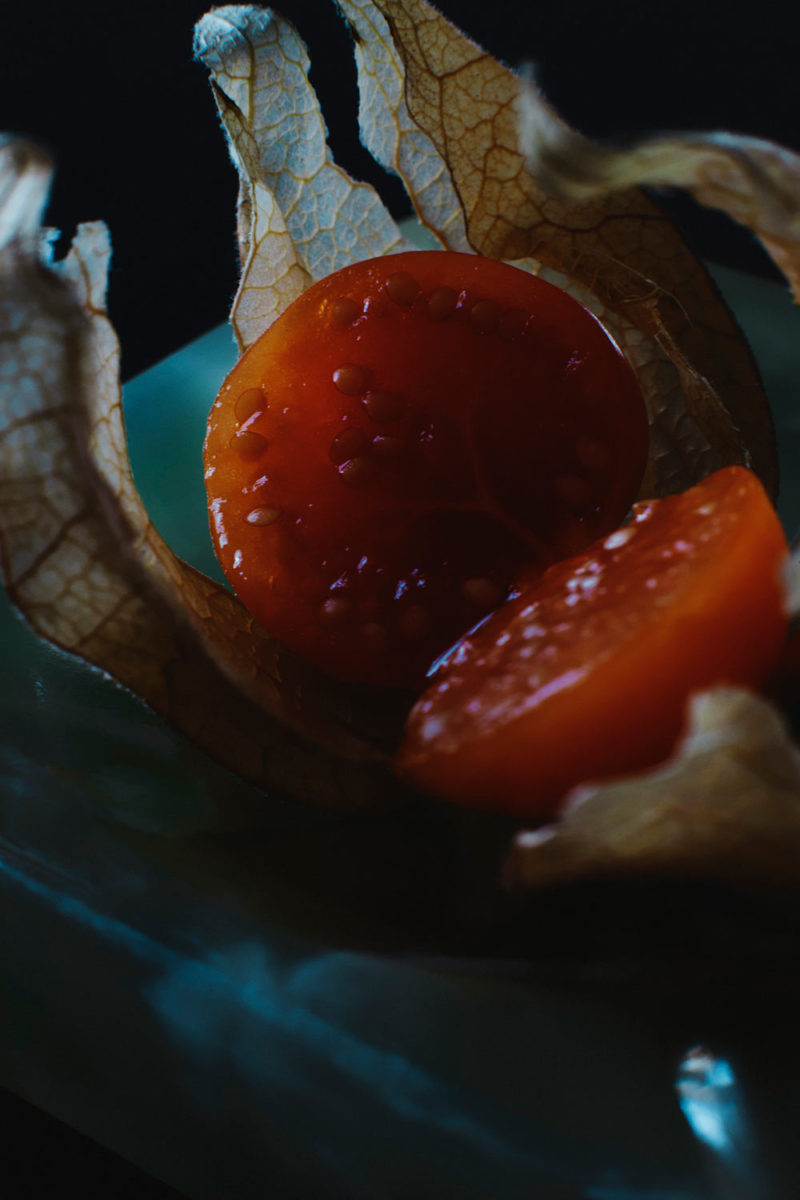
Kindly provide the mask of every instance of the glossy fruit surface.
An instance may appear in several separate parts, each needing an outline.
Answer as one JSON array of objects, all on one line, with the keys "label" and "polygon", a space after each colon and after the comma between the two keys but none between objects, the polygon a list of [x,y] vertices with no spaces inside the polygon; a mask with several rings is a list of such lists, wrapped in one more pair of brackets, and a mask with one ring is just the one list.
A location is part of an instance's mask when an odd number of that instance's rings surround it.
[{"label": "glossy fruit surface", "polygon": [[284,313],[241,360],[226,381],[211,412],[205,454],[212,537],[225,574],[245,605],[264,627],[307,658],[343,679],[403,686],[419,684],[434,657],[502,600],[522,562],[539,570],[617,526],[636,495],[647,456],[647,423],[641,394],[626,361],[596,319],[566,294],[521,270],[477,256],[437,252],[412,252],[355,264],[315,284]]},{"label": "glossy fruit surface", "polygon": [[783,652],[787,625],[783,572],[788,548],[779,521],[757,477],[742,468],[730,466],[685,493],[636,506],[634,520],[578,556],[555,565],[450,652],[430,686],[411,711],[397,769],[425,791],[469,805],[496,808],[543,820],[553,814],[565,793],[574,785],[640,770],[666,758],[681,731],[687,698],[692,692],[722,682],[758,688],[769,676]]}]

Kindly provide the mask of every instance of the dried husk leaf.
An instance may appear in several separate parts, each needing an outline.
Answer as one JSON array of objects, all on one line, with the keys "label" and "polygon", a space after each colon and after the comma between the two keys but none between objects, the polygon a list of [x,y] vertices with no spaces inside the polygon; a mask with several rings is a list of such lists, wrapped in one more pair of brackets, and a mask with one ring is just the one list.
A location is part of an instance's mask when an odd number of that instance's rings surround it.
[{"label": "dried husk leaf", "polygon": [[447,164],[432,141],[412,119],[405,101],[405,74],[403,65],[386,21],[371,0],[336,0],[336,4],[352,29],[359,85],[359,129],[362,142],[379,164],[401,178],[420,222],[449,250],[471,252],[463,216]]},{"label": "dried husk leaf", "polygon": [[334,806],[356,807],[381,801],[392,788],[383,773],[380,754],[347,726],[353,715],[345,688],[329,695],[327,682],[287,653],[255,623],[231,594],[175,557],[150,524],[130,473],[122,418],[117,339],[105,313],[106,274],[110,250],[107,232],[101,224],[82,226],[58,275],[40,262],[38,220],[45,203],[50,174],[41,152],[25,143],[9,142],[0,148],[0,322],[2,354],[0,373],[0,560],[8,596],[40,636],[108,672],[195,741],[249,779]]},{"label": "dried husk leaf", "polygon": [[202,18],[195,28],[195,55],[209,69],[217,105],[240,181],[238,228],[242,274],[231,317],[241,351],[247,349],[309,284],[354,261],[409,248],[374,188],[352,180],[332,159],[319,103],[308,79],[309,59],[304,45],[291,23],[270,9],[232,5],[215,9]]},{"label": "dried husk leaf", "polygon": [[795,618],[800,617],[800,546],[791,554],[786,574],[787,604],[790,617]]},{"label": "dried husk leaf", "polygon": [[706,207],[719,209],[756,234],[787,280],[796,302],[800,300],[800,156],[784,147],[757,138],[723,132],[687,134],[646,139],[624,149],[613,149],[594,144],[557,120],[534,88],[529,86],[522,92],[520,146],[543,188],[565,199],[584,200],[636,186],[681,187]]},{"label": "dried husk leaf", "polygon": [[[427,134],[448,166],[473,250],[488,256],[513,260],[530,257],[586,287],[603,305],[624,316],[650,344],[658,345],[671,361],[673,372],[659,371],[660,404],[650,401],[651,417],[657,407],[659,430],[646,487],[652,495],[686,488],[720,465],[737,462],[754,468],[773,495],[776,488],[776,458],[771,418],[749,350],[712,282],[667,219],[645,195],[634,188],[572,201],[556,198],[540,185],[537,163],[527,162],[520,136],[519,108],[525,84],[462,34],[424,0],[376,0],[404,69],[406,105],[414,122]],[[657,460],[660,454],[670,459],[663,468]]]},{"label": "dried husk leaf", "polygon": [[687,730],[671,761],[642,776],[580,788],[568,798],[557,822],[540,830],[518,834],[506,866],[506,882],[513,888],[532,889],[586,879],[665,877],[710,881],[735,887],[797,891],[800,886],[800,755],[775,707],[762,698],[738,689],[721,688],[695,695],[690,705]]},{"label": "dried husk leaf", "polygon": [[[432,141],[412,120],[405,99],[405,69],[388,24],[370,0],[337,0],[337,5],[353,29],[360,90],[359,120],[362,140],[378,163],[401,177],[420,222],[434,233],[446,249],[472,251],[465,220],[449,164]],[[650,461],[639,496],[644,497],[665,494],[686,487],[688,479],[707,474],[725,464],[724,459],[685,410],[680,376],[666,351],[628,320],[623,312],[614,310],[583,284],[529,256],[514,263],[569,292],[601,320],[623,350],[637,376],[647,407],[651,431]]]}]

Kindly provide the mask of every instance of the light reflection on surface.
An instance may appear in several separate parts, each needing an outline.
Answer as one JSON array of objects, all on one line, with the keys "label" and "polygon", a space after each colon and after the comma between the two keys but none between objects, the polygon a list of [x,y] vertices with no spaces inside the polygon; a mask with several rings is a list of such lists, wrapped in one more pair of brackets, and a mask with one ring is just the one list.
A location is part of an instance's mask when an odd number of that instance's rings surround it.
[{"label": "light reflection on surface", "polygon": [[[166,938],[99,905],[96,890],[75,894],[69,880],[0,846],[0,884],[21,908],[46,909],[59,931],[57,987],[46,986],[40,1010],[79,1014],[85,1094],[98,1096],[101,1126],[108,1110],[119,1111],[134,1144],[169,1127],[175,1143],[163,1173],[199,1196],[223,1193],[197,1189],[205,1174],[236,1181],[236,1196],[258,1198],[268,1177],[274,1198],[307,1194],[325,1200],[349,1196],[379,1200],[439,1194],[464,1200],[529,1200],[531,1193],[566,1200],[700,1200],[670,1120],[669,1096],[653,1089],[653,1063],[618,1029],[523,981],[496,986],[492,975],[475,979],[405,961],[317,947],[277,935],[269,941],[214,925],[214,936]],[[145,1108],[135,1103],[126,1070],[149,1096]],[[180,1125],[205,1132],[188,1144],[176,1134]],[[63,1097],[72,1105],[75,1083],[69,1080]],[[172,902],[181,912],[181,895],[172,882]],[[93,1129],[89,1098],[83,1128]],[[181,1181],[175,1163],[192,1175]],[[56,1094],[50,1110],[63,1114]],[[46,1061],[29,1069],[49,1073]],[[123,1071],[115,1059],[124,1050]]]},{"label": "light reflection on surface", "polygon": [[713,1053],[700,1045],[688,1050],[679,1067],[676,1082],[680,1106],[696,1138],[706,1152],[709,1179],[713,1183],[713,1200],[776,1200],[784,1194],[778,1191],[763,1158],[745,1094],[733,1065],[728,1058]]},{"label": "light reflection on surface", "polygon": [[[140,829],[182,833],[218,827],[214,773],[207,759],[197,761],[121,692],[40,645],[10,613],[0,629],[5,664],[0,700],[0,953],[4,1009],[26,1019],[5,1025],[0,1051],[8,1081],[40,1104],[195,1195],[244,1195],[280,1197],[436,1197],[502,1200],[776,1200],[753,1151],[756,1144],[734,1063],[701,1049],[687,1056],[673,1094],[670,1062],[664,1070],[625,1026],[576,1007],[535,982],[514,988],[493,965],[486,980],[448,968],[416,970],[402,962],[338,953],[279,934],[280,918],[250,920],[247,907],[206,887],[199,898],[170,873],[137,861],[113,827],[90,820],[93,811]],[[196,466],[204,429],[194,420],[200,397],[213,392],[234,354],[229,330],[220,328],[126,387],[126,413],[136,476],[156,525],[179,554],[213,574],[203,483]],[[800,432],[796,404],[796,310],[767,283],[721,276],[759,355],[768,392],[778,412],[783,469],[782,514],[793,532],[800,521]],[[330,1188],[296,1177],[309,1153],[325,1168]],[[689,1130],[706,1157],[708,1179],[697,1182]],[[219,794],[230,812],[230,783]]]},{"label": "light reflection on surface", "polygon": [[697,1138],[719,1154],[730,1155],[737,1135],[741,1136],[741,1114],[737,1107],[736,1082],[731,1065],[727,1060],[714,1057],[699,1047],[690,1051],[682,1063],[677,1085],[681,1108]]}]

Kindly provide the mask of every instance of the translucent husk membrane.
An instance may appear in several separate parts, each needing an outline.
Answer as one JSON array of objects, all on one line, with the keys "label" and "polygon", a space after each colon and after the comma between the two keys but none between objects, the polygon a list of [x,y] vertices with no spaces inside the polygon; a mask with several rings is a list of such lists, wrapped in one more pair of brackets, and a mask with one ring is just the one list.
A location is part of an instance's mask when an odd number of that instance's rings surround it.
[{"label": "translucent husk membrane", "polygon": [[[82,225],[65,260],[54,264],[42,218],[51,166],[36,146],[9,138],[0,147],[0,465],[0,551],[7,594],[38,635],[112,676],[215,757],[266,788],[346,810],[381,807],[404,799],[387,766],[386,750],[399,730],[397,712],[303,664],[256,624],[230,593],[177,558],[154,530],[132,482],[122,419],[117,339],[104,311],[110,240],[103,224]],[[505,258],[566,288],[600,317],[622,347],[639,379],[651,422],[651,446],[643,496],[682,490],[728,462],[749,466],[776,492],[776,455],[770,414],[748,348],[705,271],[638,184],[677,185],[750,226],[798,291],[800,158],[767,142],[724,134],[660,139],[618,152],[597,148],[568,128],[533,87],[479,49],[423,0],[337,0],[354,34],[362,140],[379,163],[401,176],[419,220],[447,248]],[[640,778],[586,790],[547,831],[517,837],[509,863],[509,881],[527,887],[573,877],[648,871],[792,882],[800,855],[800,773],[797,756],[778,711],[762,698],[721,690],[695,698],[676,760]],[[238,227],[241,277],[231,319],[242,352],[313,281],[353,261],[406,248],[401,233],[374,189],[352,179],[332,161],[302,42],[289,22],[271,10],[232,5],[211,11],[196,26],[195,54],[206,65],[240,184]]]}]

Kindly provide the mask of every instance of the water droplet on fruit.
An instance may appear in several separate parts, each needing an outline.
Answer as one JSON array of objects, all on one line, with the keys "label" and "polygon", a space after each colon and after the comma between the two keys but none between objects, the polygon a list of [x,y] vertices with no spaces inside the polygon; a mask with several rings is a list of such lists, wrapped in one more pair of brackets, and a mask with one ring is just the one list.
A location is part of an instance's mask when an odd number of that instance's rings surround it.
[{"label": "water droplet on fruit", "polygon": [[444,730],[445,724],[442,718],[437,716],[432,716],[425,719],[422,723],[419,732],[420,739],[423,744],[428,743],[435,742]]},{"label": "water droplet on fruit", "polygon": [[268,444],[266,438],[257,433],[247,430],[241,430],[233,436],[230,442],[230,448],[245,457],[257,457],[265,452]]},{"label": "water droplet on fruit", "polygon": [[592,495],[591,485],[584,479],[575,475],[564,475],[555,480],[555,491],[560,500],[574,512],[579,512],[587,507]]},{"label": "water droplet on fruit", "polygon": [[355,322],[361,314],[361,306],[353,299],[349,297],[342,297],[332,304],[330,310],[330,323],[332,327],[341,330],[347,328]]},{"label": "water droplet on fruit", "polygon": [[390,300],[394,303],[401,306],[409,306],[413,304],[420,291],[419,284],[413,276],[405,272],[397,272],[388,277],[385,287],[386,292]]},{"label": "water droplet on fruit", "polygon": [[365,409],[372,420],[380,422],[391,422],[399,419],[405,412],[405,402],[403,398],[392,392],[381,390],[371,390],[365,395],[364,402]]},{"label": "water droplet on fruit", "polygon": [[490,579],[483,577],[474,577],[465,581],[462,586],[462,593],[469,602],[481,608],[494,608],[499,604],[503,596],[502,590]]},{"label": "water droplet on fruit", "polygon": [[334,370],[332,377],[333,382],[338,391],[349,396],[357,396],[362,394],[368,387],[370,380],[370,373],[368,369],[359,365],[347,363],[342,365]]},{"label": "water droplet on fruit", "polygon": [[327,598],[318,609],[318,617],[321,623],[328,626],[335,626],[339,625],[348,618],[352,610],[352,602],[344,596],[335,596]]},{"label": "water droplet on fruit", "polygon": [[497,327],[499,321],[501,310],[497,302],[491,300],[483,299],[477,301],[470,310],[470,324],[477,332],[488,333],[494,331]]},{"label": "water droplet on fruit", "polygon": [[606,538],[603,543],[604,548],[608,550],[612,550],[620,548],[628,543],[633,536],[634,530],[630,527],[615,531]]},{"label": "water droplet on fruit", "polygon": [[455,313],[458,299],[456,291],[450,287],[442,286],[434,290],[430,295],[427,302],[428,315],[434,322],[442,322],[448,319]]},{"label": "water droplet on fruit", "polygon": [[333,437],[329,450],[329,456],[332,462],[338,466],[363,453],[369,445],[368,435],[362,430],[356,427],[346,427]]},{"label": "water droplet on fruit", "polygon": [[255,508],[248,512],[245,519],[249,524],[261,527],[273,524],[281,515],[281,510],[277,508],[264,506]]},{"label": "water droplet on fruit", "polygon": [[266,398],[263,389],[259,387],[247,389],[239,395],[234,405],[234,412],[239,423],[243,424],[257,413],[263,411],[266,406]]}]

